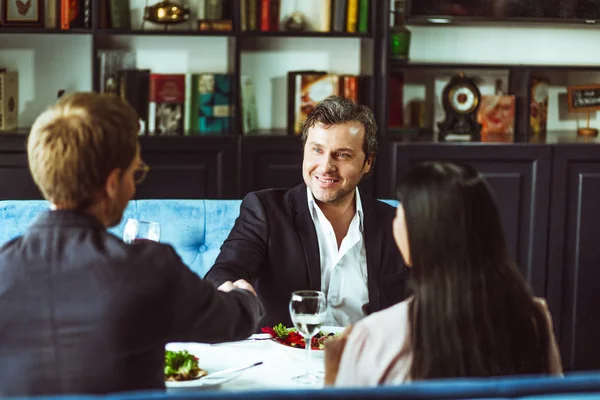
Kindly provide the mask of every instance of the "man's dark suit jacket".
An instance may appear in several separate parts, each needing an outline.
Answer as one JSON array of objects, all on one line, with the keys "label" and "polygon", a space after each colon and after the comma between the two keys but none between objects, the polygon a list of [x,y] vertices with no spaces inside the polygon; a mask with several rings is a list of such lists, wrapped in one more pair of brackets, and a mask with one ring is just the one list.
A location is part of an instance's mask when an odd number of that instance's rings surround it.
[{"label": "man's dark suit jacket", "polygon": [[[280,323],[290,327],[289,303],[292,291],[307,289],[321,290],[321,275],[319,245],[315,228],[308,206],[306,185],[302,184],[290,190],[271,189],[250,193],[244,199],[241,205],[240,213],[213,266],[206,275],[206,279],[218,285],[228,280],[245,279],[253,284],[265,308],[266,313],[260,326],[271,326]],[[389,205],[369,197],[361,193],[364,221],[364,237],[366,249],[369,301],[368,311],[375,312],[405,299],[405,286],[408,274],[400,253],[393,239],[392,223],[396,210]]]},{"label": "man's dark suit jacket", "polygon": [[64,393],[97,393],[159,388],[164,388],[164,347],[167,342],[178,341],[215,342],[245,338],[254,332],[262,315],[262,307],[254,295],[240,289],[227,293],[217,291],[212,284],[200,278],[184,265],[171,246],[145,241],[128,245],[106,231],[105,227],[93,217],[70,211],[48,211],[41,215],[25,234],[0,248],[0,396]]}]

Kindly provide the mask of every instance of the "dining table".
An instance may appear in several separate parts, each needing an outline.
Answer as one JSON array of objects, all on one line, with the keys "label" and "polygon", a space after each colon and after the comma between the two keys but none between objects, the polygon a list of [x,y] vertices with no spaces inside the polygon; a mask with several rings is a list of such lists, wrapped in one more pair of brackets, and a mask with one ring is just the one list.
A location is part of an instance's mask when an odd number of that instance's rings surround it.
[{"label": "dining table", "polygon": [[264,334],[258,334],[241,341],[214,344],[198,343],[168,343],[166,350],[178,351],[185,350],[195,355],[198,359],[199,367],[206,370],[209,374],[230,369],[247,366],[261,362],[261,364],[237,373],[232,374],[222,383],[213,386],[208,379],[203,382],[201,377],[197,382],[181,387],[172,388],[167,385],[167,391],[186,390],[197,390],[204,389],[230,391],[241,391],[277,389],[318,389],[323,387],[324,367],[323,350],[311,350],[310,372],[317,377],[314,383],[307,384],[296,382],[293,378],[306,372],[306,350],[287,346],[269,338]]}]

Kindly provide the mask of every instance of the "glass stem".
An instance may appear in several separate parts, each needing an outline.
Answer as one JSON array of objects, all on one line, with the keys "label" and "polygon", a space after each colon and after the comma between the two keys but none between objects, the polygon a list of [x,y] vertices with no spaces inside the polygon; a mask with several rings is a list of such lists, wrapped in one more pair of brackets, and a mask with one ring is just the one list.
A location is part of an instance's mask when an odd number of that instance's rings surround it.
[{"label": "glass stem", "polygon": [[312,336],[309,336],[311,337],[305,338],[306,356],[306,375],[309,376],[310,374],[310,361]]}]

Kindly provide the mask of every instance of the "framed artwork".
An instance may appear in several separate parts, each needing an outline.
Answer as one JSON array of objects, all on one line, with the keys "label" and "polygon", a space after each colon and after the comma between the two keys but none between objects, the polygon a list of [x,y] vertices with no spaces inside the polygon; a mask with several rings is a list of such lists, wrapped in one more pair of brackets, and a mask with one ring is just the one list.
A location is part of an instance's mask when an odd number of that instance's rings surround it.
[{"label": "framed artwork", "polygon": [[44,4],[43,0],[0,0],[2,4],[1,16],[1,20],[0,22],[2,26],[25,27],[44,27]]}]

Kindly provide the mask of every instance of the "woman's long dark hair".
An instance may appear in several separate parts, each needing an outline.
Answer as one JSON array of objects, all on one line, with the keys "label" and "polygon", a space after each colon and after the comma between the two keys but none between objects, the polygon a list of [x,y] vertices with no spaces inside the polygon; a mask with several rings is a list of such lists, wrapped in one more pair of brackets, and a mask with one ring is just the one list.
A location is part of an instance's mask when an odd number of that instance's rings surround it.
[{"label": "woman's long dark hair", "polygon": [[509,253],[506,245],[498,210],[488,185],[479,173],[471,167],[444,162],[428,162],[420,165],[410,171],[398,187],[398,195],[404,209],[412,265],[410,286],[414,299],[410,306],[411,326],[411,341],[414,354],[411,370],[412,380],[451,377],[477,377],[548,372],[548,328],[543,310],[534,301],[532,293]]}]

